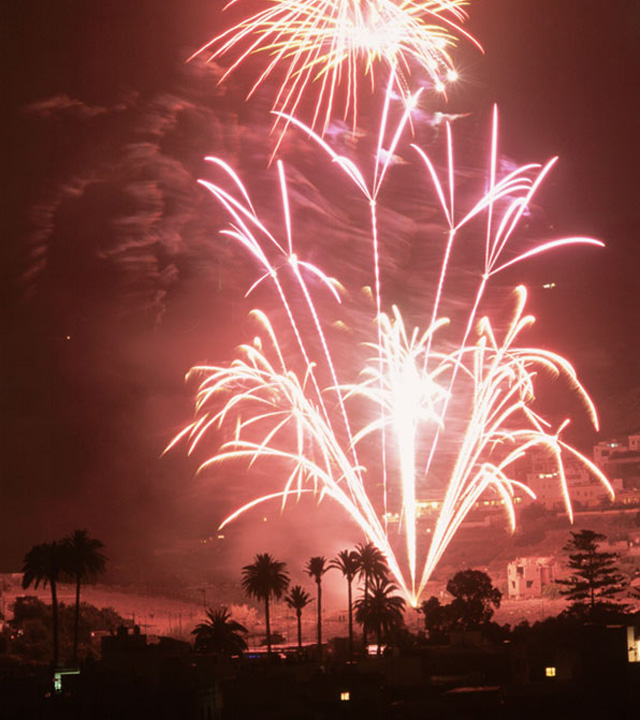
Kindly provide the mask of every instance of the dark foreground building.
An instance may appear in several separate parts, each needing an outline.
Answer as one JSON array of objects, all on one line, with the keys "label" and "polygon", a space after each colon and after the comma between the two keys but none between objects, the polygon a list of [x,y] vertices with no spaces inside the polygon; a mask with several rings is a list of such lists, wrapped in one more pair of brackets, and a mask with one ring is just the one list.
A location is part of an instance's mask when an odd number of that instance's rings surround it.
[{"label": "dark foreground building", "polygon": [[79,672],[58,672],[53,680],[47,668],[4,662],[0,676],[0,719],[131,720],[328,720],[338,719],[399,720],[506,718],[549,720],[594,717],[635,717],[640,697],[640,634],[631,626],[586,626],[576,635],[488,643],[477,633],[454,634],[447,645],[429,645],[352,662],[338,661],[329,656],[324,664],[295,653],[280,653],[270,661],[261,655],[231,660],[212,655],[196,655],[188,644],[167,638],[151,644],[138,630],[120,629],[116,635],[102,638],[102,660],[85,663]]}]

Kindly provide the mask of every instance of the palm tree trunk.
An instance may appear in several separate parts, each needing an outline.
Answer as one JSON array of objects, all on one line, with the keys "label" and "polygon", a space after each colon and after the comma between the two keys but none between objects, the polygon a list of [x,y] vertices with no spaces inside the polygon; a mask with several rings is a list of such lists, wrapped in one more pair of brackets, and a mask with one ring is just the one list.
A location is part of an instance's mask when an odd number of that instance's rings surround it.
[{"label": "palm tree trunk", "polygon": [[317,635],[318,649],[319,659],[321,659],[322,651],[322,597],[321,582],[319,581],[317,582],[318,592],[318,597],[317,620]]},{"label": "palm tree trunk", "polygon": [[381,622],[378,626],[377,631],[377,655],[379,656],[381,655],[382,635],[382,626]]},{"label": "palm tree trunk", "polygon": [[267,642],[268,656],[271,657],[272,650],[271,647],[271,636],[270,625],[269,604],[269,600],[268,595],[265,599],[265,612],[266,632]]},{"label": "palm tree trunk", "polygon": [[[365,617],[367,616],[366,611],[368,609],[369,593],[369,575],[367,572],[365,575],[364,599],[365,611]],[[367,624],[366,620],[363,624],[363,643],[365,655],[366,655],[368,642],[367,635]]]},{"label": "palm tree trunk", "polygon": [[353,619],[352,596],[352,581],[348,579],[348,620],[349,642],[349,657],[352,658],[353,654]]},{"label": "palm tree trunk", "polygon": [[74,664],[78,664],[78,643],[79,625],[80,603],[80,595],[81,581],[79,573],[76,577],[76,594],[75,603],[74,626],[73,655],[72,657]]},{"label": "palm tree trunk", "polygon": [[58,622],[58,611],[57,588],[55,579],[51,579],[50,586],[51,586],[52,604],[52,623],[53,645],[53,664],[54,670],[58,667],[59,657],[59,645]]},{"label": "palm tree trunk", "polygon": [[297,622],[298,644],[298,648],[302,650],[302,639],[301,620],[301,616],[302,612],[299,608],[296,612],[297,616]]}]

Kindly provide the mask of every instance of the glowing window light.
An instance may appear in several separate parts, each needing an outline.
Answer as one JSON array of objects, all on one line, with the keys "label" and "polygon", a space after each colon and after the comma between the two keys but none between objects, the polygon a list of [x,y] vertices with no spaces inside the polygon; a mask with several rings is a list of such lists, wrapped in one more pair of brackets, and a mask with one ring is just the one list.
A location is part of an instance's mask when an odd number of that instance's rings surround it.
[{"label": "glowing window light", "polygon": [[345,702],[350,701],[350,692],[348,691],[342,691],[340,694],[340,700]]},{"label": "glowing window light", "polygon": [[76,668],[67,668],[69,669],[57,670],[54,674],[53,683],[53,687],[54,693],[58,694],[62,692],[63,676],[72,675],[80,675],[80,670]]},{"label": "glowing window light", "polygon": [[545,668],[545,673],[546,677],[556,677],[556,668],[551,666]]}]

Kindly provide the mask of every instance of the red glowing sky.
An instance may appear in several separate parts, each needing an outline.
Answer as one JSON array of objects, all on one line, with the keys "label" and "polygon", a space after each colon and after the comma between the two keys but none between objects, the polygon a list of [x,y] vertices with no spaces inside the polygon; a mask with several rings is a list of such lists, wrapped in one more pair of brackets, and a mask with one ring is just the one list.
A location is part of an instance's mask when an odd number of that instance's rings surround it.
[{"label": "red glowing sky", "polygon": [[[133,122],[147,124],[135,139],[154,137],[151,126],[167,119],[183,99],[184,57],[219,27],[218,4],[207,0],[144,0],[103,3],[63,0],[12,4],[4,47],[4,200],[2,259],[2,350],[5,397],[0,501],[5,517],[0,536],[0,569],[13,570],[28,545],[85,524],[112,545],[161,544],[162,538],[201,533],[219,518],[213,493],[190,481],[192,467],[176,459],[157,461],[163,445],[189,413],[189,398],[182,384],[182,373],[205,353],[227,352],[240,337],[241,318],[229,328],[227,299],[210,297],[212,259],[206,248],[207,225],[192,230],[188,247],[179,244],[171,262],[138,254],[135,268],[99,220],[123,212],[117,184],[126,184],[136,158],[123,152]],[[486,48],[486,57],[465,50],[460,68],[464,78],[451,109],[483,115],[496,100],[501,106],[503,151],[520,161],[543,160],[558,153],[562,161],[539,198],[556,232],[597,236],[609,245],[605,251],[574,251],[545,259],[531,269],[531,282],[556,281],[554,292],[533,295],[549,343],[572,359],[593,395],[606,411],[611,395],[629,392],[640,385],[637,332],[640,211],[637,200],[639,96],[640,7],[632,0],[479,0],[470,4],[470,27]],[[82,215],[58,213],[50,241],[57,244],[45,272],[27,283],[34,229],[30,211],[50,201],[52,188],[84,174],[84,168],[103,165],[111,157],[115,167],[100,197],[88,198]],[[148,166],[155,179],[166,178],[178,198],[191,179],[157,157]],[[211,151],[216,132],[186,141],[188,127],[177,141],[195,169],[199,156]],[[175,232],[180,235],[194,210],[191,198],[175,209]],[[221,118],[212,87],[207,109],[193,125],[202,132],[209,118]],[[95,260],[106,248],[118,259],[110,265]],[[124,108],[102,124],[101,116],[119,104]],[[227,504],[233,492],[227,488],[216,491]],[[189,102],[197,102],[197,90],[189,87]]]}]

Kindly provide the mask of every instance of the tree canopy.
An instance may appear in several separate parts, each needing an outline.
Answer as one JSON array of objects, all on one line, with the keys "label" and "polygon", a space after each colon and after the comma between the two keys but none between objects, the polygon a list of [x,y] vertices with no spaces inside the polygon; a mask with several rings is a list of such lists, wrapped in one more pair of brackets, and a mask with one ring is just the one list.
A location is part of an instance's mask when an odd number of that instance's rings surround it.
[{"label": "tree canopy", "polygon": [[219,653],[227,656],[238,655],[248,648],[243,635],[248,632],[244,626],[232,619],[230,613],[226,607],[222,607],[216,610],[208,609],[206,613],[207,619],[196,626],[192,632],[195,637],[195,651]]},{"label": "tree canopy", "polygon": [[23,575],[22,584],[23,589],[27,589],[32,585],[36,590],[41,583],[44,588],[48,584],[51,590],[53,655],[52,659],[54,667],[58,666],[59,652],[58,612],[57,585],[63,575],[69,572],[69,560],[67,548],[64,544],[53,542],[35,545],[25,554],[22,571]]},{"label": "tree canopy", "polygon": [[493,616],[495,610],[500,606],[502,595],[499,589],[495,588],[489,575],[483,571],[469,569],[456,573],[448,582],[446,588],[448,593],[453,596],[453,600],[445,605],[441,604],[438,598],[432,597],[422,603],[421,610],[425,617],[425,627],[432,634],[445,633],[451,630],[464,630],[475,629],[487,624]]},{"label": "tree canopy", "polygon": [[285,569],[286,563],[276,560],[268,553],[258,553],[253,563],[242,568],[242,587],[249,596],[261,600],[280,599],[289,586],[289,576]]},{"label": "tree canopy", "polygon": [[301,621],[302,611],[312,600],[308,592],[306,592],[300,585],[296,585],[290,588],[288,595],[284,598],[287,605],[296,612],[298,643],[298,647],[301,648],[302,644],[302,634]]},{"label": "tree canopy", "polygon": [[460,617],[460,623],[466,629],[479,626],[491,620],[495,609],[500,607],[502,596],[501,591],[493,586],[492,580],[488,574],[478,570],[468,569],[457,573],[448,581],[446,589],[454,598],[452,605],[457,610]]},{"label": "tree canopy", "polygon": [[614,597],[624,589],[623,584],[624,578],[618,570],[616,563],[618,557],[616,553],[602,551],[598,548],[607,536],[590,530],[583,530],[579,532],[571,532],[571,538],[564,548],[569,554],[567,565],[573,572],[568,578],[556,581],[564,588],[559,592],[567,597],[570,603],[569,611],[574,614],[588,616],[592,619],[601,612],[616,611],[624,609],[620,603],[615,602]]},{"label": "tree canopy", "polygon": [[270,603],[270,599],[280,599],[286,591],[290,581],[289,576],[285,569],[286,563],[276,560],[268,553],[258,553],[253,563],[242,568],[242,587],[249,596],[263,601],[265,605],[265,619],[268,651],[271,655]]},{"label": "tree canopy", "polygon": [[61,545],[65,554],[66,573],[72,577],[76,585],[73,656],[73,661],[78,662],[78,633],[80,610],[80,595],[82,583],[94,578],[105,571],[107,559],[103,552],[104,544],[99,540],[90,536],[86,530],[75,530],[63,539]]},{"label": "tree canopy", "polygon": [[378,653],[380,653],[381,645],[385,637],[392,629],[400,627],[404,624],[404,618],[405,600],[401,596],[392,594],[398,590],[397,586],[384,578],[375,578],[372,582],[369,594],[361,597],[354,603],[356,620],[361,624],[365,630],[370,630],[376,634],[378,646]]}]

